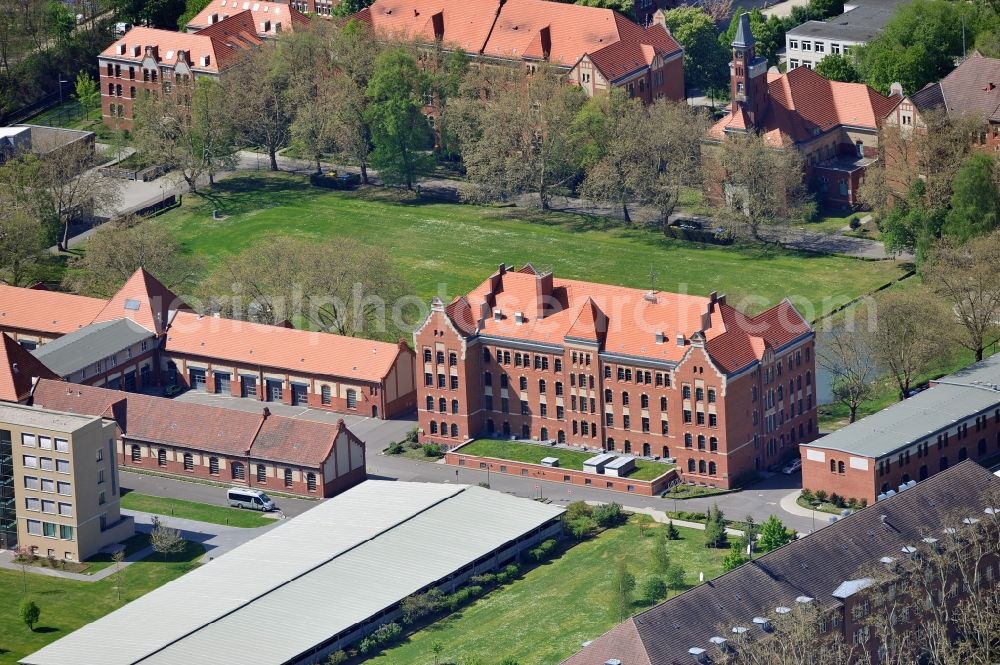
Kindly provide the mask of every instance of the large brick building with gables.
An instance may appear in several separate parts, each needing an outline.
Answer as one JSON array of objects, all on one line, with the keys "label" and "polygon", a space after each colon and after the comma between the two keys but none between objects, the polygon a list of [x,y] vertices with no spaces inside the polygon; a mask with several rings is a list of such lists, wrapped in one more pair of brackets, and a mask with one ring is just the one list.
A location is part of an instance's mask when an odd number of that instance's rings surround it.
[{"label": "large brick building with gables", "polygon": [[429,316],[414,336],[417,355],[418,419],[421,440],[453,447],[464,441],[486,435],[574,444],[596,450],[612,450],[645,456],[675,459],[685,482],[731,488],[742,475],[776,466],[795,453],[798,443],[816,438],[814,332],[787,300],[753,317],[727,304],[725,295],[695,296],[634,289],[557,278],[527,265],[518,271],[503,265],[475,290],[446,304],[435,298]]}]

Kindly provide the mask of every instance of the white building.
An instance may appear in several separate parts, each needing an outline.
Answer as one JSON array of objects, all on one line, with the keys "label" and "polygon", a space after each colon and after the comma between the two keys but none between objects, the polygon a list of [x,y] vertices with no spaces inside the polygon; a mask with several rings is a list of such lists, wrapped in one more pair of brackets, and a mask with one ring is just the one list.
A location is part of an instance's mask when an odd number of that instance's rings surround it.
[{"label": "white building", "polygon": [[811,69],[828,55],[849,54],[853,48],[867,43],[882,29],[902,0],[851,0],[844,4],[844,13],[824,21],[808,21],[788,31],[785,36],[785,50],[778,55],[789,71],[802,65]]}]

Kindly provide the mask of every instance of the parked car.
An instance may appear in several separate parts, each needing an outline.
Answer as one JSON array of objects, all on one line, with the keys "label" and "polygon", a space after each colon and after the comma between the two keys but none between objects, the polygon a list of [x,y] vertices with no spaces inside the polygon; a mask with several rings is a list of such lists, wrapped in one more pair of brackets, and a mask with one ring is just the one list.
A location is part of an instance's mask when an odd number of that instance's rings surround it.
[{"label": "parked car", "polygon": [[800,458],[795,458],[787,463],[782,469],[782,473],[786,475],[791,475],[802,468],[802,463]]},{"label": "parked car", "polygon": [[276,505],[272,499],[262,491],[253,489],[241,488],[230,488],[227,493],[227,498],[230,506],[238,508],[252,509],[263,511],[272,511],[276,509]]},{"label": "parked car", "polygon": [[162,394],[166,397],[170,397],[174,396],[178,394],[182,391],[181,387],[175,384],[173,384],[165,387]]}]

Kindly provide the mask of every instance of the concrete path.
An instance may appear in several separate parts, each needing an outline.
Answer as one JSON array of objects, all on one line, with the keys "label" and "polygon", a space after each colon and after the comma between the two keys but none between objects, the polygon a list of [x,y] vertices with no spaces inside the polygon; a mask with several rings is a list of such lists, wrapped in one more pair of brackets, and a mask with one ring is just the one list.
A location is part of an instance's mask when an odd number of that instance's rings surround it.
[{"label": "concrete path", "polygon": [[[675,526],[705,531],[706,525],[702,523],[676,519],[672,518],[663,511],[655,510],[651,508],[629,508],[624,506],[622,507],[630,512],[649,515],[655,522],[665,524],[672,521]],[[729,536],[740,537],[744,535],[744,531],[726,527],[725,531]],[[603,502],[587,501],[591,505],[603,505]]]},{"label": "concrete path", "polygon": [[790,514],[810,519],[816,523],[817,527],[825,526],[831,523],[832,518],[838,519],[840,517],[827,512],[808,509],[801,506],[796,502],[801,493],[800,489],[783,496],[779,504],[782,510]]},{"label": "concrete path", "polygon": [[[25,568],[28,573],[71,580],[90,582],[99,581],[115,573],[115,564],[111,565],[93,574],[78,573],[62,570],[32,565]],[[0,568],[12,570],[20,572],[23,567],[14,561],[14,552],[5,550],[0,552]],[[153,547],[147,547],[127,556],[120,565],[123,569],[135,562],[146,558],[154,552]]]}]

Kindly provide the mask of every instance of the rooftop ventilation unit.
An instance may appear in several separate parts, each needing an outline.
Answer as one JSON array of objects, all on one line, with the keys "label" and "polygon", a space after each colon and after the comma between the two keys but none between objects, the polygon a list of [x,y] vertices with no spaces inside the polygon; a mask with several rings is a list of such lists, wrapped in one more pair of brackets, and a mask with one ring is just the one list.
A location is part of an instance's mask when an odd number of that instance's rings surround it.
[{"label": "rooftop ventilation unit", "polygon": [[753,622],[756,625],[762,630],[769,633],[772,629],[769,619],[763,617],[754,617]]},{"label": "rooftop ventilation unit", "polygon": [[676,336],[676,342],[677,346],[684,346],[685,342],[685,337],[683,333],[678,333]]},{"label": "rooftop ventilation unit", "polygon": [[698,647],[693,647],[688,650],[689,654],[694,658],[696,662],[706,664],[710,663],[705,649]]},{"label": "rooftop ventilation unit", "polygon": [[496,321],[501,321],[503,318],[502,310],[499,308],[495,308],[493,311],[493,319]]},{"label": "rooftop ventilation unit", "polygon": [[895,558],[887,556],[885,556],[880,558],[880,563],[887,565],[891,565],[895,563]]},{"label": "rooftop ventilation unit", "polygon": [[643,297],[646,301],[653,303],[657,303],[657,295],[656,291],[650,290],[645,293]]},{"label": "rooftop ventilation unit", "polygon": [[901,547],[901,552],[906,555],[911,556],[915,555],[918,551],[916,547],[908,545]]},{"label": "rooftop ventilation unit", "polygon": [[616,658],[612,658],[605,661],[604,665],[622,665],[622,661]]},{"label": "rooftop ventilation unit", "polygon": [[777,614],[782,615],[788,614],[792,611],[791,608],[783,606],[779,606],[775,610]]},{"label": "rooftop ventilation unit", "polygon": [[967,517],[962,520],[963,524],[969,525],[973,525],[981,521],[977,518],[973,517]]},{"label": "rooftop ventilation unit", "polygon": [[723,652],[729,652],[728,640],[726,638],[719,636],[713,636],[708,640],[717,648]]},{"label": "rooftop ventilation unit", "polygon": [[523,324],[525,321],[524,314],[521,312],[515,312],[515,323],[518,324]]},{"label": "rooftop ventilation unit", "polygon": [[796,602],[800,604],[808,604],[814,601],[814,598],[802,595],[796,598]]},{"label": "rooftop ventilation unit", "polygon": [[655,334],[655,340],[657,344],[661,344],[664,343],[665,337],[664,333],[661,331],[657,331]]}]

